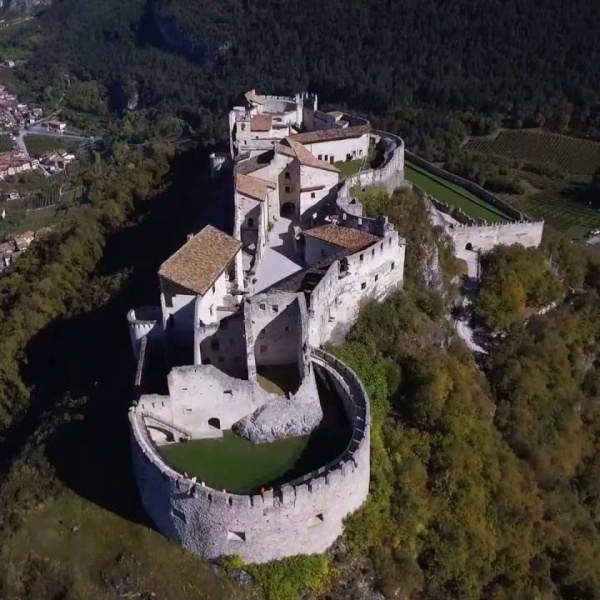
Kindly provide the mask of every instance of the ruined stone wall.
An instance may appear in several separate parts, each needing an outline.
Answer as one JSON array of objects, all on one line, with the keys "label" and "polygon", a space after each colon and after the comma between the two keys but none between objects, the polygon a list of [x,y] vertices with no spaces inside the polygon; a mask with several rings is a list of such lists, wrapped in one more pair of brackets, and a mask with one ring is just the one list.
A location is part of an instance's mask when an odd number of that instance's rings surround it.
[{"label": "ruined stone wall", "polygon": [[446,230],[453,242],[457,250],[467,249],[467,244],[472,245],[469,249],[487,251],[498,245],[505,245],[520,244],[526,247],[539,247],[542,240],[544,222],[534,222],[525,221],[512,223],[499,223],[487,226],[481,225],[463,225],[447,226]]},{"label": "ruined stone wall", "polygon": [[130,310],[127,314],[127,318],[129,329],[130,337],[133,353],[136,359],[139,357],[142,340],[147,337],[152,341],[163,339],[164,333],[160,306],[143,306]]},{"label": "ruined stone wall", "polygon": [[303,297],[297,294],[274,291],[267,293],[262,293],[246,299],[244,306],[244,316],[246,324],[246,328],[251,330],[251,335],[247,339],[252,340],[252,345],[247,346],[248,355],[253,353],[256,367],[265,366],[297,364],[300,377],[305,369],[305,360],[303,356],[302,349],[306,332],[306,323],[303,323],[302,314]]},{"label": "ruined stone wall", "polygon": [[366,249],[333,263],[311,294],[309,316],[309,343],[312,348],[317,348],[329,341],[339,341],[355,322],[362,304],[369,299],[382,299],[394,291],[401,288],[403,283],[405,252],[405,243],[396,231],[391,230],[384,239]]},{"label": "ruined stone wall", "polygon": [[237,554],[247,562],[264,562],[298,554],[309,554],[324,552],[342,532],[344,518],[361,506],[368,494],[369,480],[369,434],[370,425],[368,397],[363,385],[354,373],[335,358],[322,352],[314,352],[313,361],[331,374],[344,397],[344,406],[351,407],[349,414],[353,428],[352,438],[344,452],[334,461],[295,481],[260,495],[236,495],[202,486],[200,481],[194,483],[164,463],[149,436],[138,407],[132,407],[130,415],[133,469],[144,508],[160,531],[189,550],[206,559],[215,559],[223,555]]}]

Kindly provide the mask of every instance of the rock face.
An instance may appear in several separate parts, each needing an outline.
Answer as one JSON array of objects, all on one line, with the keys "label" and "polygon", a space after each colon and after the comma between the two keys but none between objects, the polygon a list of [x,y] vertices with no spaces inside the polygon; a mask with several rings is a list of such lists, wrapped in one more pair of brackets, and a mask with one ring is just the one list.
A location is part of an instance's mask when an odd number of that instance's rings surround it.
[{"label": "rock face", "polygon": [[300,402],[296,399],[281,398],[267,403],[256,410],[250,415],[236,422],[232,428],[236,433],[254,443],[265,443],[288,437],[306,435],[312,432],[320,423],[323,417],[322,409],[318,401]]},{"label": "rock face", "polygon": [[444,283],[443,281],[442,270],[439,258],[439,251],[437,245],[434,243],[427,246],[423,267],[423,274],[427,287],[438,292],[443,292]]},{"label": "rock face", "polygon": [[21,15],[34,14],[52,5],[52,0],[0,0],[0,8],[10,13]]}]

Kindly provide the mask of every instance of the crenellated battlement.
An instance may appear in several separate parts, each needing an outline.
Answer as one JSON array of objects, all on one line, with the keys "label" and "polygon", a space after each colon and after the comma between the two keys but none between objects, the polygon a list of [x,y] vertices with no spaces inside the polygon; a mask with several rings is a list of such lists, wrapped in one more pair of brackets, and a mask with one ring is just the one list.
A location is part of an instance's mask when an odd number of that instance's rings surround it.
[{"label": "crenellated battlement", "polygon": [[132,406],[129,413],[132,435],[133,463],[143,503],[148,513],[163,533],[178,540],[184,547],[210,559],[235,552],[248,562],[263,562],[296,554],[321,552],[327,549],[342,532],[344,518],[363,503],[368,493],[370,416],[368,395],[362,383],[353,371],[332,355],[320,350],[313,350],[311,357],[314,368],[322,369],[329,374],[341,398],[352,427],[352,435],[344,451],[331,462],[301,477],[257,494],[236,494],[212,488],[171,468],[161,457],[149,434],[144,421],[144,411],[140,405]]}]

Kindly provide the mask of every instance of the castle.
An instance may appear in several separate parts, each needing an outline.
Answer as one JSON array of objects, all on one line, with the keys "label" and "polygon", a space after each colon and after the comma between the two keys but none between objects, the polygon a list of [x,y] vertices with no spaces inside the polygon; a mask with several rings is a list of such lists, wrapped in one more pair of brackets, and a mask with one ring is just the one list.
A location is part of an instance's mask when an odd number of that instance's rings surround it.
[{"label": "castle", "polygon": [[[246,93],[244,106],[234,107],[229,116],[230,154],[210,156],[213,178],[233,177],[234,211],[232,235],[208,225],[192,237],[159,268],[160,305],[132,309],[127,315],[133,352],[137,360],[136,399],[129,411],[134,472],[145,510],[161,532],[207,560],[234,554],[249,562],[264,562],[288,556],[324,552],[342,532],[344,518],[362,505],[369,490],[369,398],[357,374],[323,348],[324,344],[341,340],[356,319],[362,302],[383,298],[403,286],[405,242],[387,218],[368,218],[353,193],[355,186],[384,185],[390,192],[404,182],[404,145],[400,137],[373,129],[367,120],[340,112],[320,112],[316,96],[304,94],[288,97],[258,95],[254,90]],[[172,467],[161,451],[171,443],[236,434],[258,445],[323,431],[345,432],[339,452],[305,471],[244,494],[227,491]],[[265,373],[285,370],[289,386],[281,394],[264,385]],[[353,165],[354,172],[343,178],[339,169]]]}]

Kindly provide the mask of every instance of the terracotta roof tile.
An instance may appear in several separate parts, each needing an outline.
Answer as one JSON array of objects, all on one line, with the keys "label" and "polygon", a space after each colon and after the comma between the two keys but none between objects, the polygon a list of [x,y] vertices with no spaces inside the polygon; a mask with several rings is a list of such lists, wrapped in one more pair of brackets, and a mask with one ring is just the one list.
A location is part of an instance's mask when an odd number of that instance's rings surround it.
[{"label": "terracotta roof tile", "polygon": [[304,231],[304,235],[316,238],[348,250],[359,250],[368,246],[382,239],[367,232],[366,232],[343,226],[332,224],[328,224]]},{"label": "terracotta roof tile", "polygon": [[339,169],[334,165],[317,158],[300,143],[299,143],[292,138],[296,136],[286,138],[285,142],[291,147],[299,161],[303,165],[330,171],[339,172]]},{"label": "terracotta roof tile", "polygon": [[369,133],[371,129],[370,123],[364,125],[354,126],[343,128],[333,128],[324,130],[320,130],[302,133],[291,136],[286,139],[295,141],[304,144],[352,138],[361,136]]},{"label": "terracotta roof tile", "polygon": [[269,185],[265,181],[255,177],[238,173],[236,177],[236,191],[247,196],[262,202],[266,199]]},{"label": "terracotta roof tile", "polygon": [[272,115],[268,114],[260,114],[252,117],[250,121],[250,127],[251,131],[262,132],[267,132],[271,130],[272,126]]},{"label": "terracotta roof tile", "polygon": [[199,295],[204,295],[211,286],[231,262],[241,247],[241,242],[212,226],[208,225],[186,243],[174,254],[161,265],[159,275]]}]

